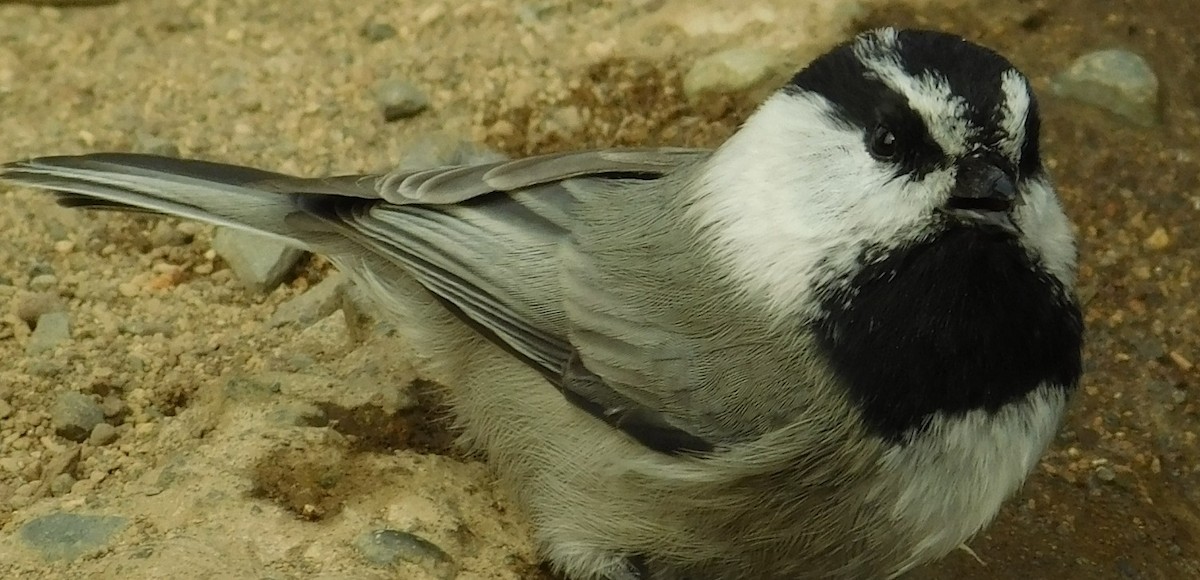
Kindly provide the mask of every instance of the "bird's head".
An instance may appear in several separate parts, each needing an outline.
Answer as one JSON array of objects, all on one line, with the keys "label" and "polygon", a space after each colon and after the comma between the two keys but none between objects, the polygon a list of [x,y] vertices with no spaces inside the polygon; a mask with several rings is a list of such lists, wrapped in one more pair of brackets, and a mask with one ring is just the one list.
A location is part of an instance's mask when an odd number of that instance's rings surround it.
[{"label": "bird's head", "polygon": [[950,243],[972,245],[979,241],[1013,244],[1068,288],[1074,284],[1074,239],[1040,156],[1038,106],[1027,80],[1002,55],[947,33],[886,28],[864,33],[816,59],[761,105],[738,132],[717,151],[703,175],[696,211],[748,285],[759,288],[783,308],[825,277],[844,277],[871,259],[884,257],[895,250],[943,237]]}]

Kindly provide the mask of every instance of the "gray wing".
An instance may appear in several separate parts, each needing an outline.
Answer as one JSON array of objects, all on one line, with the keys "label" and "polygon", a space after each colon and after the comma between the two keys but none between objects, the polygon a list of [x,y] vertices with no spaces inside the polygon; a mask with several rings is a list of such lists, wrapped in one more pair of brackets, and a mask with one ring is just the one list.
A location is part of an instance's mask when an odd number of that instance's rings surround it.
[{"label": "gray wing", "polygon": [[[692,432],[682,422],[638,401],[587,368],[568,338],[570,334],[562,305],[561,244],[572,235],[573,207],[582,188],[566,186],[571,180],[632,181],[656,180],[684,164],[693,162],[707,152],[681,149],[648,149],[556,154],[485,165],[444,168],[367,177],[355,176],[271,183],[278,191],[327,194],[331,191],[364,199],[381,198],[388,203],[341,204],[332,216],[311,205],[302,220],[319,219],[318,227],[332,225],[364,246],[409,271],[467,323],[541,372],[575,405],[656,450],[672,453],[711,450],[712,444]],[[636,194],[644,188],[607,187],[612,195]]]},{"label": "gray wing", "polygon": [[[64,206],[139,210],[172,214],[270,234],[334,256],[367,253],[404,268],[466,322],[546,376],[575,405],[655,449],[666,452],[698,451],[712,448],[677,418],[666,416],[618,390],[584,366],[569,339],[570,331],[563,303],[561,247],[571,236],[579,188],[568,186],[572,182],[651,182],[708,154],[701,150],[664,148],[573,152],[477,165],[394,171],[387,174],[302,178],[215,163],[123,154],[44,158],[3,166],[3,178],[57,191]],[[634,195],[645,188],[604,187],[611,195]]]}]

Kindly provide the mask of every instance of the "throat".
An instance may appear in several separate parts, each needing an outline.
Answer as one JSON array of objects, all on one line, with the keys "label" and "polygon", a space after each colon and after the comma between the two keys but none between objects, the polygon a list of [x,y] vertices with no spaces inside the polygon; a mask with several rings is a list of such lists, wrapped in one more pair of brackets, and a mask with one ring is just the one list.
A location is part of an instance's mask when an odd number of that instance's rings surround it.
[{"label": "throat", "polygon": [[933,415],[960,416],[975,410],[994,412],[1043,385],[1065,391],[1075,388],[1081,371],[1082,321],[1077,303],[1059,281],[1041,268],[1010,235],[981,228],[958,227],[908,247],[892,250],[880,259],[863,258],[860,271],[823,291],[822,311],[813,324],[819,344],[875,433],[897,443],[928,427]]}]

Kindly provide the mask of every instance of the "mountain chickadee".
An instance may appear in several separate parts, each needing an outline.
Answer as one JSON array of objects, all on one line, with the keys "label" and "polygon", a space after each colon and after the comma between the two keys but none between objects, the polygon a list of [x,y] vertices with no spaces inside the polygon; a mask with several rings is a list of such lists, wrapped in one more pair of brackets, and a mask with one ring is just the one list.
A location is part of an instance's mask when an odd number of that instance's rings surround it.
[{"label": "mountain chickadee", "polygon": [[865,33],[815,60],[772,96],[718,150],[634,149],[562,153],[480,165],[308,179],[217,163],[117,153],[41,158],[4,165],[3,179],[55,191],[64,206],[148,210],[258,232],[331,257],[402,330],[423,373],[444,384],[468,445],[484,452],[528,511],[544,558],[571,580],[888,578],[946,554],[986,525],[1029,473],[1052,438],[1080,374],[1082,321],[1073,293],[1076,252],[1071,228],[1040,159],[1038,110],[1027,79],[1002,57],[952,34],[886,29]]}]

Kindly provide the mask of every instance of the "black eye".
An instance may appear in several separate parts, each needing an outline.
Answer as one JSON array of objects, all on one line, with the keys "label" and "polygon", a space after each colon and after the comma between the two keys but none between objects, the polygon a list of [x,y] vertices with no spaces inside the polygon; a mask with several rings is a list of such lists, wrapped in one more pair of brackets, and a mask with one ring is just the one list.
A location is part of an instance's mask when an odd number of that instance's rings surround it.
[{"label": "black eye", "polygon": [[868,144],[870,152],[876,159],[884,161],[895,161],[899,156],[899,147],[895,134],[884,125],[877,125],[873,131],[870,137]]}]

